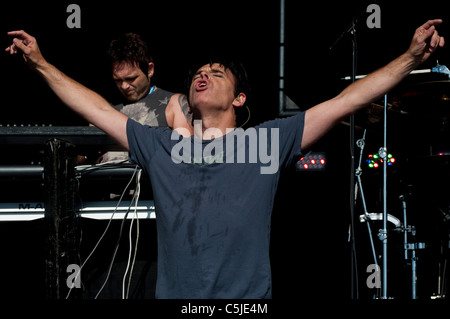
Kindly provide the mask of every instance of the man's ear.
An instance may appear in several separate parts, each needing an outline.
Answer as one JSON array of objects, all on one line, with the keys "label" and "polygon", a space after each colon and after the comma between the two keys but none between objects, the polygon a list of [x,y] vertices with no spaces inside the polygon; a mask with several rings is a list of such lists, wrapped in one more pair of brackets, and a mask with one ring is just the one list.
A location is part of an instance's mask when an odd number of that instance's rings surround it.
[{"label": "man's ear", "polygon": [[239,95],[234,99],[232,104],[233,104],[234,107],[240,107],[244,105],[246,101],[246,95],[243,93],[239,93]]},{"label": "man's ear", "polygon": [[149,79],[153,76],[154,72],[154,64],[155,63],[151,62],[148,64],[148,68],[147,75]]}]

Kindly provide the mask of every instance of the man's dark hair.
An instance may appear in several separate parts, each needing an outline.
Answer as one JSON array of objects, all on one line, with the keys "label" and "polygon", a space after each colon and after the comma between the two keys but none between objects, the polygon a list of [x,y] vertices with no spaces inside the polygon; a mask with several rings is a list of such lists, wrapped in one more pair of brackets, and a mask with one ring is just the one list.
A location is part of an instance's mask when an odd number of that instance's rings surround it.
[{"label": "man's dark hair", "polygon": [[148,70],[148,64],[153,61],[148,49],[147,45],[140,35],[133,33],[123,33],[116,39],[111,42],[109,48],[108,53],[112,67],[116,62],[120,63],[125,62],[132,64],[132,65],[137,64],[144,74],[147,74]]}]

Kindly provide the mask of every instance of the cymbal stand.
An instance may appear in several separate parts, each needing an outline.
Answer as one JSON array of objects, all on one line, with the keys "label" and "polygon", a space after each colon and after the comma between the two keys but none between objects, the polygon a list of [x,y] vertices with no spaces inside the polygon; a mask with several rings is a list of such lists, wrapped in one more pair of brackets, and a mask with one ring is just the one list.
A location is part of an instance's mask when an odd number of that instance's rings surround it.
[{"label": "cymbal stand", "polygon": [[369,221],[371,220],[367,208],[363,189],[361,177],[362,171],[361,164],[362,160],[362,156],[365,144],[366,128],[364,131],[363,138],[358,140],[356,144],[360,149],[359,165],[355,172],[355,175],[357,179],[358,185],[357,183],[358,188],[356,188],[355,193],[355,202],[356,200],[356,193],[359,189],[360,194],[364,212],[364,221],[367,221],[367,225],[371,246],[374,260],[374,264],[378,266],[375,249],[374,246],[372,233]]},{"label": "cymbal stand", "polygon": [[416,249],[425,249],[425,243],[408,243],[408,233],[411,233],[412,236],[415,236],[416,231],[414,226],[407,225],[407,218],[406,199],[404,195],[402,195],[399,197],[402,202],[403,212],[403,226],[402,230],[404,234],[404,259],[408,261],[408,251],[411,251],[411,295],[412,299],[417,299],[417,262],[418,258],[416,256]]},{"label": "cymbal stand", "polygon": [[358,167],[355,171],[355,176],[357,179],[357,185],[355,185],[355,207],[356,205],[357,196],[358,188],[360,193],[364,212],[364,214],[360,216],[360,222],[366,222],[368,232],[372,251],[374,262],[376,269],[380,269],[377,261],[375,248],[374,245],[372,232],[371,228],[370,223],[371,218],[368,212],[365,199],[362,182],[361,178],[362,170],[361,166],[362,158],[363,153],[365,144],[366,129],[365,128],[363,136],[361,139],[357,140],[356,144],[360,149],[359,163]]},{"label": "cymbal stand", "polygon": [[437,294],[432,298],[437,299],[445,299],[446,297],[446,285],[447,277],[446,273],[447,263],[447,256],[445,256],[443,262],[441,257],[448,253],[445,250],[449,248],[449,244],[450,234],[447,234],[447,240],[441,240],[440,251],[441,259],[438,264],[438,281]]},{"label": "cymbal stand", "polygon": [[379,232],[378,238],[382,241],[383,249],[382,286],[382,299],[387,299],[387,247],[388,242],[387,237],[387,220],[388,216],[387,211],[387,148],[386,144],[387,136],[387,94],[385,94],[384,99],[384,130],[383,134],[384,138],[383,147],[380,148],[378,153],[380,157],[383,161],[383,228]]}]

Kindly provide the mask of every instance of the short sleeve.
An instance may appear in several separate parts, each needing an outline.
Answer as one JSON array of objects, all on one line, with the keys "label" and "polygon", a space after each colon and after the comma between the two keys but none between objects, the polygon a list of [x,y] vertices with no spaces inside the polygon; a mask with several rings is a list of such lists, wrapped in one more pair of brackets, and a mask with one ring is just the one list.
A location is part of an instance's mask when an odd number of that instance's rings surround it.
[{"label": "short sleeve", "polygon": [[305,113],[303,112],[286,118],[278,118],[274,120],[262,123],[258,128],[263,128],[265,127],[270,129],[271,133],[267,133],[271,135],[270,143],[277,143],[277,145],[271,145],[272,150],[278,149],[279,155],[279,162],[280,168],[285,169],[290,167],[302,156],[301,145],[303,133]]},{"label": "short sleeve", "polygon": [[129,117],[127,124],[127,135],[129,147],[130,160],[135,163],[140,165],[144,169],[150,161],[152,157],[158,150],[161,146],[161,135],[158,131],[159,127],[152,127],[140,124]]}]

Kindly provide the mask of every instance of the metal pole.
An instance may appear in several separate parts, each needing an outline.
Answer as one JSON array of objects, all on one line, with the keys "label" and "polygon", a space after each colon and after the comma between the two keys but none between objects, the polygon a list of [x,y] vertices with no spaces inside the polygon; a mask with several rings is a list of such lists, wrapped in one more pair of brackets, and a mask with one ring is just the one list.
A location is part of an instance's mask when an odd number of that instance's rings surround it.
[{"label": "metal pole", "polygon": [[387,247],[388,242],[387,237],[387,141],[387,94],[384,97],[384,143],[383,147],[380,151],[380,155],[383,160],[383,229],[382,236],[383,250],[383,271],[382,269],[383,277],[383,284],[382,295],[383,299],[387,299]]},{"label": "metal pole", "polygon": [[284,82],[284,71],[285,67],[284,63],[285,53],[284,48],[285,50],[285,0],[280,0],[280,32],[279,55],[279,111],[281,114],[284,110],[285,105]]},{"label": "metal pole", "polygon": [[[355,181],[355,119],[354,115],[350,115],[350,151],[351,155],[350,172],[350,199],[351,231],[351,248],[350,246],[351,254],[351,299],[359,299],[358,274],[356,255],[355,242],[355,237],[354,235],[355,227],[354,223],[355,219],[355,190],[356,186]],[[352,36],[352,83],[356,82],[357,54],[356,24],[356,20],[354,20],[350,32]]]},{"label": "metal pole", "polygon": [[412,279],[411,277],[412,283],[411,281],[412,289],[412,299],[417,299],[417,284],[416,259],[415,249],[412,250],[411,263],[412,269],[411,273]]}]

